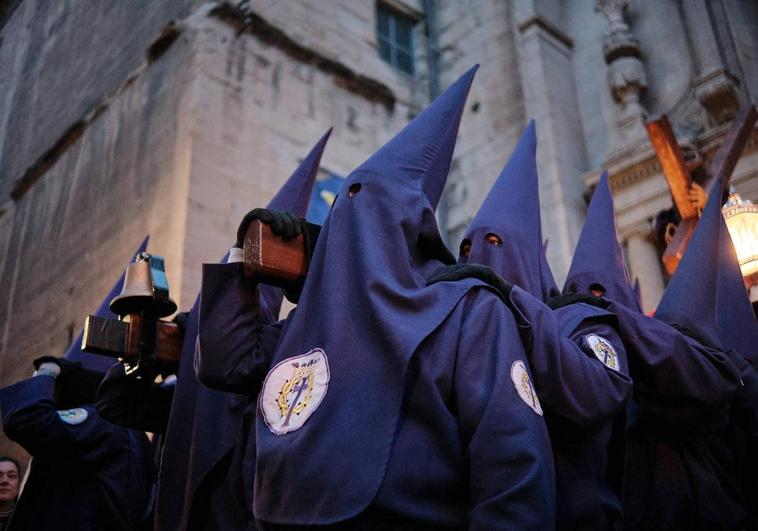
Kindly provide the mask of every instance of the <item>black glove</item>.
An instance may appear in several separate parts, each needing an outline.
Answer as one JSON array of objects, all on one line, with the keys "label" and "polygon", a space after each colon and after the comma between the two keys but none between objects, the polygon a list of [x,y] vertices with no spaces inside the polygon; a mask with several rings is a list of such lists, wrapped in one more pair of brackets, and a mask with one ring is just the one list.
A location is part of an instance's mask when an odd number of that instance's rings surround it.
[{"label": "black glove", "polygon": [[588,293],[568,293],[552,298],[547,304],[551,309],[555,310],[572,304],[583,303],[606,309],[611,305],[607,300]]},{"label": "black glove", "polygon": [[34,369],[39,371],[39,367],[44,363],[56,363],[60,368],[60,373],[59,377],[69,375],[81,368],[81,363],[77,361],[73,361],[61,358],[50,356],[43,356],[33,360]]},{"label": "black glove", "polygon": [[507,282],[498,275],[490,268],[486,266],[477,264],[452,264],[444,267],[434,272],[427,280],[428,285],[444,281],[455,281],[467,278],[476,278],[486,283],[495,289],[504,301],[508,301],[513,286]]},{"label": "black glove", "polygon": [[298,236],[302,231],[302,221],[293,214],[289,212],[280,211],[260,208],[256,208],[247,213],[243,218],[238,228],[237,233],[236,247],[243,248],[245,236],[251,222],[256,219],[270,226],[273,233],[286,241]]},{"label": "black glove", "polygon": [[187,326],[189,319],[190,312],[179,312],[172,320],[172,322],[177,324],[183,335],[186,331]]}]

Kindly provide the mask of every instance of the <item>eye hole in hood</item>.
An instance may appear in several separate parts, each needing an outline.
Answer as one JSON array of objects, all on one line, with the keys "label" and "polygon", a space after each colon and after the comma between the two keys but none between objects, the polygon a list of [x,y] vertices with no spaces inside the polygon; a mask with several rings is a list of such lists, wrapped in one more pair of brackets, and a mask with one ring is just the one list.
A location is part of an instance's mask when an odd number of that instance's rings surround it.
[{"label": "eye hole in hood", "polygon": [[593,283],[589,285],[589,290],[594,296],[601,297],[605,295],[606,291],[605,287],[601,284],[597,283]]},{"label": "eye hole in hood", "polygon": [[459,255],[462,257],[468,258],[471,252],[471,240],[469,239],[465,239],[461,242],[459,250]]},{"label": "eye hole in hood", "polygon": [[485,241],[490,244],[493,245],[497,246],[501,246],[503,243],[502,239],[496,234],[494,233],[488,233],[485,237]]}]

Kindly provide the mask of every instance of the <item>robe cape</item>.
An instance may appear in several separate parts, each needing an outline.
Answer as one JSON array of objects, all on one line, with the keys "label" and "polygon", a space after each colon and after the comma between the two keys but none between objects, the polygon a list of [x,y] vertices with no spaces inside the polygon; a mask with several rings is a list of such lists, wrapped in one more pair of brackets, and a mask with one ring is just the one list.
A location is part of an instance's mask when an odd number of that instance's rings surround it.
[{"label": "robe cape", "polygon": [[[353,527],[490,527],[508,525],[524,529],[551,528],[554,505],[552,465],[547,434],[531,384],[513,316],[484,283],[471,279],[426,286],[426,277],[452,259],[440,240],[433,209],[441,194],[450,163],[457,130],[474,70],[459,80],[372,157],[348,176],[321,230],[297,309],[285,320],[278,342],[271,331],[272,348],[265,345],[269,328],[256,329],[252,317],[236,310],[255,301],[243,293],[219,295],[225,284],[240,282],[232,267],[205,266],[198,354],[200,379],[210,385],[258,386],[264,376],[255,428],[257,454],[254,513],[264,527],[337,524]],[[271,382],[307,359],[316,360],[321,380],[306,404],[293,390]],[[300,403],[299,417],[271,412],[280,399],[291,410]],[[515,369],[523,392],[530,390],[530,403],[520,397],[510,375]]]}]

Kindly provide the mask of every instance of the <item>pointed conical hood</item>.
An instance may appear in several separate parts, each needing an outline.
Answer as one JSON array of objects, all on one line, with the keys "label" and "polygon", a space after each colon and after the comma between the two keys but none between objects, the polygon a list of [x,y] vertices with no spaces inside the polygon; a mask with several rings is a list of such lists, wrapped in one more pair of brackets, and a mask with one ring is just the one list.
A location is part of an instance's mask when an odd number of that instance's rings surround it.
[{"label": "pointed conical hood", "polygon": [[270,202],[267,207],[268,209],[289,211],[299,217],[304,218],[306,214],[310,200],[314,183],[318,172],[320,162],[324,149],[332,131],[331,127],[318,141]]},{"label": "pointed conical hood", "polygon": [[[671,325],[675,325],[687,331],[708,346],[718,347],[720,343],[716,327],[717,315],[718,264],[720,253],[720,231],[721,207],[720,194],[714,193],[710,197],[684,255],[667,287],[655,312],[654,317]],[[721,190],[721,177],[712,190]]]},{"label": "pointed conical hood", "polygon": [[447,179],[460,123],[468,93],[478,66],[474,66],[438,97],[422,112],[418,115],[401,131],[358,168],[354,172],[366,172],[391,175],[405,181],[418,180],[433,209],[437,207]]},{"label": "pointed conical hood", "polygon": [[634,309],[641,310],[631,285],[629,277],[617,236],[613,201],[608,185],[607,172],[603,172],[591,200],[587,214],[574,254],[563,292],[588,293],[592,284],[599,284],[605,291],[605,297]]},{"label": "pointed conical hood", "polygon": [[[319,140],[266,207],[275,210],[289,211],[301,218],[305,217],[311,197],[321,158],[326,144],[332,131],[331,127]],[[262,284],[259,288],[262,299],[275,318],[279,315],[283,298],[282,289]]]},{"label": "pointed conical hood", "polygon": [[[116,362],[115,358],[82,351],[81,346],[83,335],[83,329],[64,354],[64,358],[74,361],[80,362],[84,368],[100,372],[105,372]],[[125,275],[125,268],[118,279],[93,315],[99,317],[117,320],[118,316],[111,312],[109,307],[112,299],[121,293],[123,286]],[[138,248],[134,253],[129,263],[133,262],[137,255],[146,250],[149,236],[146,236]]]},{"label": "pointed conical hood", "polygon": [[[529,125],[468,228],[464,237],[471,242],[471,251],[468,262],[488,265],[507,281],[524,289],[536,297],[544,300],[550,292],[550,271],[544,256],[540,219],[540,212],[536,155],[536,130],[534,121],[530,121]],[[489,234],[495,234],[503,243],[495,246],[486,240]]]}]

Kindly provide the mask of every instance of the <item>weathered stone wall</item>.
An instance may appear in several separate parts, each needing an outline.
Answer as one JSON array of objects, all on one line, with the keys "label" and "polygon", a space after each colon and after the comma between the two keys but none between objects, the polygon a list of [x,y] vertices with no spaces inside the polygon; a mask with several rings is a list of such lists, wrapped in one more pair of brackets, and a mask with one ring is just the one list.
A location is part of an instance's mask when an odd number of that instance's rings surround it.
[{"label": "weathered stone wall", "polygon": [[[62,146],[51,163],[22,195],[4,203],[0,224],[0,251],[3,257],[0,274],[0,386],[31,375],[31,359],[41,355],[60,355],[79,331],[85,315],[96,308],[145,234],[151,234],[150,247],[167,257],[169,279],[175,280],[180,274],[183,223],[186,205],[189,147],[185,124],[188,117],[183,102],[190,77],[186,68],[193,54],[192,43],[180,37],[164,55],[150,65],[144,64],[135,76],[123,80],[112,96],[98,102],[97,112],[83,125],[78,135]],[[17,141],[8,137],[6,154]],[[19,143],[19,155],[31,153]],[[79,90],[75,83],[67,89],[74,94]],[[64,129],[68,114],[60,112]],[[4,452],[8,443],[0,445]],[[8,451],[20,453],[16,447]]]},{"label": "weathered stone wall", "polygon": [[181,231],[186,191],[186,172],[182,175],[183,160],[190,153],[180,134],[185,116],[182,106],[183,90],[188,80],[185,66],[191,56],[190,42],[180,40],[166,55],[141,73],[113,99],[109,100],[76,140],[63,151],[54,163],[21,198],[6,203],[2,223],[3,260],[0,272],[0,291],[4,294],[0,308],[0,386],[30,373],[29,359],[44,354],[59,355],[78,332],[85,313],[95,309],[146,232],[152,235],[150,248],[160,249],[167,256],[170,276],[175,278],[179,271],[174,265],[181,254],[180,241],[176,237]]},{"label": "weathered stone wall", "polygon": [[512,26],[512,10],[508,2],[497,0],[477,0],[472,2],[437,2],[437,14],[440,53],[441,87],[448,85],[473,64],[480,64],[469,98],[466,111],[462,119],[454,162],[448,181],[446,192],[447,224],[452,248],[456,250],[468,225],[499,173],[527,124],[514,33]]},{"label": "weathered stone wall", "polygon": [[184,17],[202,2],[198,0],[175,0],[164,2],[141,0],[126,2],[95,2],[30,0],[21,3],[3,29],[0,50],[0,135],[0,205],[6,201],[14,188],[18,189],[22,178],[69,132],[94,112],[123,85],[127,78],[144,63],[147,50],[170,20]]},{"label": "weathered stone wall", "polygon": [[543,234],[549,239],[548,256],[560,283],[566,273],[584,213],[583,186],[575,177],[586,170],[585,153],[574,85],[571,40],[561,33],[560,3],[545,1],[482,0],[468,3],[439,2],[439,23],[443,78],[449,78],[465,65],[478,62],[482,65],[472,90],[469,111],[463,121],[454,170],[449,178],[447,219],[453,245],[457,245],[466,227],[508,158],[529,120],[536,119],[538,142],[537,155],[540,180]]},{"label": "weathered stone wall", "polygon": [[[318,65],[293,59],[288,47],[266,45],[255,31],[235,35],[236,29],[229,19],[206,18],[195,30],[198,51],[194,66],[197,76],[192,90],[195,119],[192,131],[192,154],[182,277],[182,300],[191,305],[200,283],[200,264],[217,260],[233,241],[238,222],[248,210],[266,204],[320,136],[330,127],[334,129],[322,160],[322,167],[345,176],[402,127],[427,100],[426,86],[417,84],[398,84],[398,73],[383,77],[384,67],[370,79],[384,83],[393,95],[404,94],[390,107],[381,101],[372,101],[344,84],[342,77]],[[322,41],[321,49],[341,59],[340,46],[347,50],[356,45],[347,25],[341,39],[335,29],[333,42]],[[325,26],[336,18],[341,8],[338,3],[319,4],[325,11],[312,12],[311,17],[323,17]],[[292,2],[292,9],[308,8]],[[373,22],[366,19],[365,26],[373,28]],[[320,27],[319,18],[310,27]],[[373,57],[369,49],[363,53]]]}]

